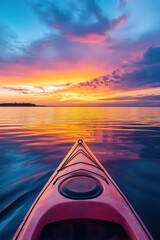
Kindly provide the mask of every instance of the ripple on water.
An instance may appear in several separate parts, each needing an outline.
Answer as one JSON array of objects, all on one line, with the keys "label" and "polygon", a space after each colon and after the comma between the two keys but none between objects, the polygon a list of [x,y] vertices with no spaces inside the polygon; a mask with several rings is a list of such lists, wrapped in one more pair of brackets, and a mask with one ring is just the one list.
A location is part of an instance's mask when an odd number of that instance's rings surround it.
[{"label": "ripple on water", "polygon": [[3,109],[0,109],[0,184],[1,190],[0,203],[0,232],[1,240],[10,240],[31,204],[50,176],[55,169],[68,152],[75,141],[80,138],[84,139],[97,157],[114,179],[125,194],[153,235],[156,240],[160,239],[160,231],[159,226],[160,218],[159,214],[160,210],[160,189],[159,191],[160,180],[160,109],[116,108],[37,108],[31,109],[13,108]]}]

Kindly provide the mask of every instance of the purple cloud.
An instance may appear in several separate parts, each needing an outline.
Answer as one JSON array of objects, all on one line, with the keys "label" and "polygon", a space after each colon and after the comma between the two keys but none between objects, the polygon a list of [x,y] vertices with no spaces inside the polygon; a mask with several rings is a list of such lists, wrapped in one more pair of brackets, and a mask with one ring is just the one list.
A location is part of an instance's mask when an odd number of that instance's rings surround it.
[{"label": "purple cloud", "polygon": [[159,107],[160,105],[160,95],[146,95],[140,94],[142,95],[134,96],[127,96],[111,98],[103,98],[98,100],[103,102],[101,103],[100,104],[100,105],[109,106],[127,106],[125,107],[134,106],[155,106]]},{"label": "purple cloud", "polygon": [[122,77],[123,80],[126,85],[127,86],[132,88],[151,87],[160,87],[160,47],[158,47],[152,48],[154,47],[150,48],[144,53],[142,60],[132,65],[135,66],[136,66],[136,70],[132,71],[128,73],[124,73]]},{"label": "purple cloud", "polygon": [[[6,30],[0,26],[1,35],[0,38],[0,69],[2,74],[6,75],[6,74],[10,68],[10,75],[12,75],[12,64],[25,65],[31,65],[43,69],[56,69],[58,64],[63,61],[75,64],[87,57],[89,52],[89,58],[103,63],[105,56],[101,53],[104,52],[106,47],[107,41],[111,41],[108,35],[108,32],[120,24],[121,22],[126,20],[126,16],[122,14],[122,15],[109,19],[104,13],[97,1],[83,0],[78,3],[74,1],[70,4],[60,4],[60,1],[54,1],[46,0],[46,2],[29,0],[28,2],[37,14],[43,23],[50,27],[50,34],[23,46],[18,43],[16,37],[11,30]],[[97,44],[96,47],[92,44],[87,43],[94,43],[98,41],[104,40],[105,37],[106,39],[105,45],[102,46]]]},{"label": "purple cloud", "polygon": [[115,100],[113,101],[126,101],[130,100],[139,101],[151,101],[149,100],[155,101],[159,101],[160,104],[160,95],[152,95],[154,94],[150,95],[146,95],[140,94],[136,96],[125,96],[121,97],[109,98],[103,98],[99,100],[111,101]]},{"label": "purple cloud", "polygon": [[142,61],[139,63],[148,64],[146,65],[151,64],[160,64],[160,47],[151,47],[144,53]]},{"label": "purple cloud", "polygon": [[160,47],[158,47],[152,48],[154,47],[150,48],[144,53],[143,58],[139,62],[133,63],[130,67],[136,69],[129,72],[125,72],[123,73],[119,70],[121,69],[116,69],[110,74],[108,74],[86,81],[80,83],[73,87],[79,88],[82,87],[98,88],[99,86],[110,87],[114,88],[117,85],[116,89],[123,90],[148,88],[153,88],[160,87]]},{"label": "purple cloud", "polygon": [[[81,59],[86,56],[86,52],[91,48],[88,46],[84,46],[80,43],[75,42],[71,42],[63,37],[59,36],[55,37],[54,35],[50,35],[45,37],[44,38],[33,42],[29,45],[23,48],[21,54],[16,54],[12,49],[12,52],[8,50],[8,51],[5,58],[3,53],[2,55],[4,56],[0,58],[0,65],[1,71],[4,71],[4,68],[7,68],[11,66],[8,64],[20,64],[28,66],[26,65],[38,66],[42,69],[56,69],[57,65],[63,61],[74,63],[78,62]],[[0,47],[0,51],[1,53],[1,49]]]},{"label": "purple cloud", "polygon": [[118,69],[114,70],[112,73],[112,77],[115,79],[119,79],[120,81],[121,77],[120,74],[120,70]]},{"label": "purple cloud", "polygon": [[68,38],[72,40],[72,37],[87,37],[90,35],[94,36],[97,35],[106,35],[108,31],[112,30],[114,28],[118,25],[123,21],[127,19],[126,15],[122,14],[122,15],[112,19],[110,19],[103,14],[102,10],[98,4],[97,1],[93,0],[91,1],[87,0],[79,2],[78,3],[73,1],[69,6],[69,8],[65,7],[64,9],[57,1],[46,0],[45,4],[42,2],[32,3],[32,7],[42,21],[46,24],[53,29],[57,29],[59,33]]},{"label": "purple cloud", "polygon": [[[115,84],[119,84],[120,82],[120,76],[117,80],[117,78],[113,78],[112,74],[107,74],[96,78],[94,78],[90,80],[81,82],[75,85],[73,84],[71,87],[71,89],[79,88],[88,87],[94,89],[99,87],[114,86]],[[118,70],[118,69],[114,71],[116,72],[121,72]]]}]

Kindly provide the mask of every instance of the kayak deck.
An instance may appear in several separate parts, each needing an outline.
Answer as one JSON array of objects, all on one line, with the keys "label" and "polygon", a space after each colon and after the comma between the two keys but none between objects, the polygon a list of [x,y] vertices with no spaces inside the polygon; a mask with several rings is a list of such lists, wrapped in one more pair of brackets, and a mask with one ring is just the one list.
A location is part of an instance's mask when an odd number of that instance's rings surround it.
[{"label": "kayak deck", "polygon": [[34,240],[38,239],[43,240],[62,239],[67,240],[71,239],[79,240],[84,239],[101,240],[105,239],[122,240],[151,240],[152,238],[142,222],[139,218],[134,210],[118,187],[110,176],[93,154],[86,144],[82,140],[78,140],[43,188],[28,212],[26,216],[17,231],[13,239],[16,240]]}]

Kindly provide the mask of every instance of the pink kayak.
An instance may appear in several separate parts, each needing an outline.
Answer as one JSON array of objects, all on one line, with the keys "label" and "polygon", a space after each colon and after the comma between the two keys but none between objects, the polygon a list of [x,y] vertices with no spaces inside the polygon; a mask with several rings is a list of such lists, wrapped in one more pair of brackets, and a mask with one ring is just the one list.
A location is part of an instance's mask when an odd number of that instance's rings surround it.
[{"label": "pink kayak", "polygon": [[152,238],[142,222],[130,204],[107,172],[82,140],[78,140],[62,162],[48,181],[34,202],[18,229],[13,239],[16,240],[68,240],[108,240],[147,240]]}]

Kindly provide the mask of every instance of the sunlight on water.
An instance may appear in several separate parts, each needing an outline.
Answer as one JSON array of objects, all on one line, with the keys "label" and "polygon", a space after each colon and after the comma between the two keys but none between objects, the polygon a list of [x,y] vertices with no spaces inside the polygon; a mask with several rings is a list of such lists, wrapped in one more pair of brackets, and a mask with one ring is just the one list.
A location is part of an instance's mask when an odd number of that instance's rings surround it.
[{"label": "sunlight on water", "polygon": [[1,190],[0,199],[0,239],[11,239],[17,228],[31,204],[52,173],[65,156],[77,139],[81,138],[85,140],[91,149],[120,187],[134,207],[156,240],[160,238],[160,233],[159,226],[160,218],[159,214],[160,210],[160,139],[160,108],[75,108],[49,108],[37,107],[33,108],[17,107],[7,108],[1,107],[0,110],[0,185]]}]

